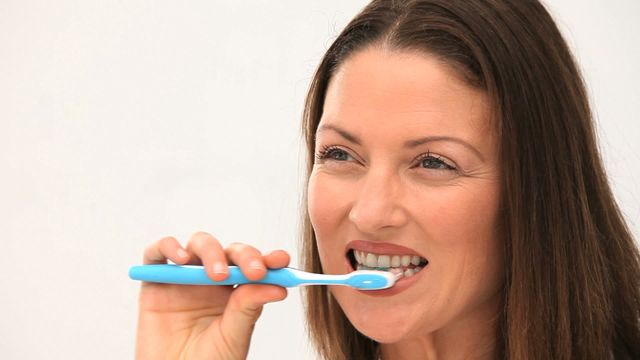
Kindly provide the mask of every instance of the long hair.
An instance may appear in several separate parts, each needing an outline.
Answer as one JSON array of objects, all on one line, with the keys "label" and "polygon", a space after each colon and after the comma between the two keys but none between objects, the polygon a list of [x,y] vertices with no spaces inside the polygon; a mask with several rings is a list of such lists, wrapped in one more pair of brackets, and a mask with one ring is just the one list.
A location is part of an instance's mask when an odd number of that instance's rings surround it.
[{"label": "long hair", "polygon": [[[505,275],[502,310],[496,336],[498,357],[514,359],[640,359],[640,255],[611,192],[598,150],[587,92],[574,58],[552,18],[541,3],[530,0],[422,0],[408,1],[374,0],[349,23],[326,52],[312,80],[305,104],[302,128],[308,150],[307,180],[313,166],[316,130],[320,120],[329,79],[346,58],[368,46],[383,45],[398,51],[420,51],[433,56],[456,69],[468,85],[486,91],[491,102],[493,123],[499,138],[501,173],[501,234],[504,239]],[[320,354],[327,359],[372,359],[379,355],[379,344],[358,332],[350,323],[328,290],[323,287],[308,287],[304,294],[309,333]],[[305,205],[301,257],[306,271],[322,272],[314,231]]]}]

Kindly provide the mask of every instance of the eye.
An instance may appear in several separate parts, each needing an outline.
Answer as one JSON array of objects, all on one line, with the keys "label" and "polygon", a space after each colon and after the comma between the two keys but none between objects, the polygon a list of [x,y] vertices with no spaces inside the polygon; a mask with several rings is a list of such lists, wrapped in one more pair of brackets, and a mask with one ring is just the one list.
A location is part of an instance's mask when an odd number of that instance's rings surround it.
[{"label": "eye", "polygon": [[448,164],[443,158],[428,152],[419,157],[419,166],[426,169],[436,170],[440,170],[455,171],[456,167]]},{"label": "eye", "polygon": [[351,156],[345,151],[338,147],[334,146],[326,146],[321,149],[316,155],[316,160],[320,162],[324,160],[348,161]]}]

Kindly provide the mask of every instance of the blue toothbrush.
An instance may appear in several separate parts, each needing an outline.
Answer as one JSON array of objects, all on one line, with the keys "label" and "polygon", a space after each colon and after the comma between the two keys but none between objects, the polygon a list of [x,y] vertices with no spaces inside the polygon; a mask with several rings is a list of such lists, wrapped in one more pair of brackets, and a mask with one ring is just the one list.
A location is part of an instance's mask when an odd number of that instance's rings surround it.
[{"label": "blue toothbrush", "polygon": [[242,273],[238,266],[229,266],[229,277],[222,281],[214,281],[207,276],[203,266],[189,265],[155,264],[153,265],[142,265],[130,267],[129,277],[134,280],[140,280],[150,282],[190,285],[225,285],[248,284],[270,284],[285,287],[292,287],[308,285],[343,285],[362,290],[377,290],[392,287],[400,276],[386,271],[366,270],[359,270],[345,275],[331,275],[311,273],[292,268],[268,269],[266,276],[259,281],[250,281]]}]

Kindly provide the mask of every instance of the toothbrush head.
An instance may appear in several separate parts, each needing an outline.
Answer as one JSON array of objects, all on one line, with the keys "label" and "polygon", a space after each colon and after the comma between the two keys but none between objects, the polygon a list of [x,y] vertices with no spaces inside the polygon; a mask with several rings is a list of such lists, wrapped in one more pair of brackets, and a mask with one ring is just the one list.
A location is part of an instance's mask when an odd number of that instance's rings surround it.
[{"label": "toothbrush head", "polygon": [[360,270],[350,273],[346,282],[347,285],[360,290],[379,290],[388,288],[393,286],[398,279],[403,276],[400,274],[394,274],[388,271],[368,270]]}]

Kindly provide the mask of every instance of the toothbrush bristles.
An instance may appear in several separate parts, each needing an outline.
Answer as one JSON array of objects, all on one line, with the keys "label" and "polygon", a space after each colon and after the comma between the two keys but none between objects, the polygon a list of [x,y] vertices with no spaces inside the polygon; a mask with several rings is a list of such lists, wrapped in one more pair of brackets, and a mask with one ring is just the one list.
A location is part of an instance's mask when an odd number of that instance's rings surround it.
[{"label": "toothbrush bristles", "polygon": [[403,273],[401,272],[393,274],[395,275],[395,281],[397,281],[401,278],[403,277]]}]

